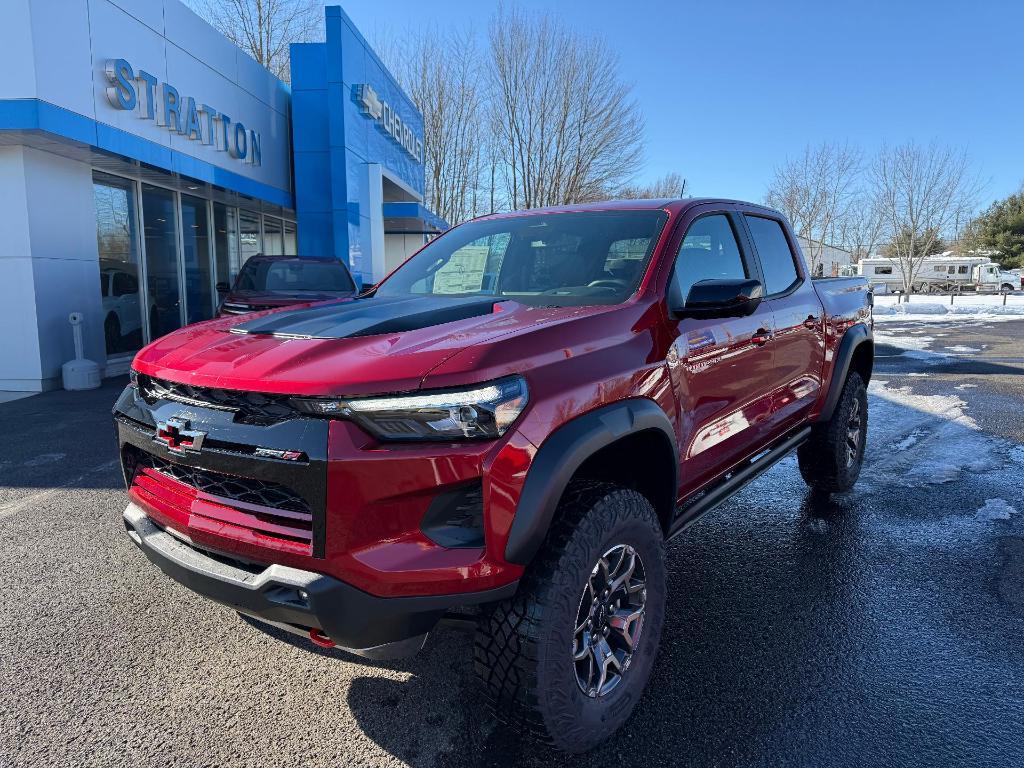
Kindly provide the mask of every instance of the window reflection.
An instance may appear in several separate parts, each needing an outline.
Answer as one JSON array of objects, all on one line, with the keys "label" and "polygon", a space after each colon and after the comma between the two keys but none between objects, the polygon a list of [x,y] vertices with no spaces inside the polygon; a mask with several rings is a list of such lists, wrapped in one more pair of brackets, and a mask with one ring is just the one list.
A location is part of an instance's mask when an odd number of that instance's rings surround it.
[{"label": "window reflection", "polygon": [[94,174],[94,194],[100,274],[100,285],[106,353],[108,357],[137,350],[143,344],[134,188],[131,182],[100,174]]},{"label": "window reflection", "polygon": [[268,216],[264,216],[264,253],[272,255],[281,255],[284,253],[283,246],[283,236],[281,220]]},{"label": "window reflection", "polygon": [[258,214],[251,213],[243,210],[239,214],[239,222],[240,266],[252,256],[262,252],[262,245],[260,227],[260,218]]},{"label": "window reflection", "polygon": [[172,192],[143,183],[142,188],[142,200],[147,278],[150,299],[152,303],[150,337],[155,338],[181,327],[180,307],[181,299],[179,284],[176,222],[174,196]]},{"label": "window reflection", "polygon": [[187,322],[192,323],[212,318],[214,310],[212,291],[212,267],[209,248],[209,228],[206,200],[183,194],[181,197],[183,249],[185,267]]},{"label": "window reflection", "polygon": [[237,274],[239,269],[238,247],[239,241],[237,210],[226,206],[220,203],[214,203],[215,250],[217,287],[219,291],[228,291]]}]

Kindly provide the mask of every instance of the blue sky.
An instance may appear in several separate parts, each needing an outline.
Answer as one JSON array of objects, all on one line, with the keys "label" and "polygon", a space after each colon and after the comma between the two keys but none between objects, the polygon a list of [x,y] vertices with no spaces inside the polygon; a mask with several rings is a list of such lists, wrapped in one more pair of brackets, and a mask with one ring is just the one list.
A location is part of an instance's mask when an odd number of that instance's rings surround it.
[{"label": "blue sky", "polygon": [[[761,200],[774,165],[819,141],[849,141],[871,151],[884,142],[935,141],[965,147],[985,185],[982,204],[1015,191],[1024,179],[1024,63],[1020,40],[1024,27],[1024,4],[1015,0],[959,2],[908,0],[841,2],[835,0],[762,2],[610,2],[606,0],[521,1],[523,7],[550,10],[581,31],[600,34],[620,57],[623,77],[632,84],[646,123],[646,163],[637,173],[641,181],[676,169],[689,180],[691,193]],[[384,30],[398,37],[409,25],[470,25],[483,35],[495,3],[478,0],[340,0],[347,12],[371,42]]]}]

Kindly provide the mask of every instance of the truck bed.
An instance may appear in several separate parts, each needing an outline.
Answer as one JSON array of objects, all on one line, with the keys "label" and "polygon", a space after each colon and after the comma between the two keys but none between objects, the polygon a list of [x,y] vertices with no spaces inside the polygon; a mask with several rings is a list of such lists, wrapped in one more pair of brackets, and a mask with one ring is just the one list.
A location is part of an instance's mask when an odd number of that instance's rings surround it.
[{"label": "truck bed", "polygon": [[861,276],[845,277],[815,278],[812,282],[825,310],[826,315],[833,324],[842,321],[855,322],[860,321],[869,322],[874,299],[866,278]]}]

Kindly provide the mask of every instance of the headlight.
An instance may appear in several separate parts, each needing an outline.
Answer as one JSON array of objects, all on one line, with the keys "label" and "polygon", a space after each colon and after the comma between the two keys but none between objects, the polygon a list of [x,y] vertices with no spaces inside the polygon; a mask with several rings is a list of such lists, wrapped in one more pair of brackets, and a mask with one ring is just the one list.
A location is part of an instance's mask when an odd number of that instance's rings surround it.
[{"label": "headlight", "polygon": [[528,401],[526,381],[520,377],[511,377],[471,388],[432,391],[413,394],[350,399],[293,399],[297,408],[307,413],[321,416],[351,419],[382,440],[443,440],[472,438],[492,439],[503,435],[524,409]]}]

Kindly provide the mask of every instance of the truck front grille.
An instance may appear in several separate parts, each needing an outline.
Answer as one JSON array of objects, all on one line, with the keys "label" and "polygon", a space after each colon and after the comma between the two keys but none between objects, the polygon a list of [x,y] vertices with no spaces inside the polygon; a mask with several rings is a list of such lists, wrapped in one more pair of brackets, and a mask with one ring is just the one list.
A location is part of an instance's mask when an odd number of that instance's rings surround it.
[{"label": "truck front grille", "polygon": [[235,420],[240,422],[266,425],[297,417],[301,415],[292,405],[290,397],[286,395],[271,394],[194,386],[143,375],[138,375],[139,391],[147,403],[151,404],[159,400],[171,400],[194,406],[235,412]]},{"label": "truck front grille", "polygon": [[284,510],[310,514],[309,506],[304,499],[290,489],[280,484],[256,479],[233,476],[173,463],[151,454],[142,454],[139,462],[141,466],[147,466],[158,472],[209,494],[227,499]]},{"label": "truck front grille", "polygon": [[297,554],[312,555],[313,529],[313,515],[307,502],[299,494],[282,484],[210,471],[172,462],[142,451],[136,451],[130,461],[134,468],[130,488],[146,501],[189,529],[225,535],[255,544]]}]

